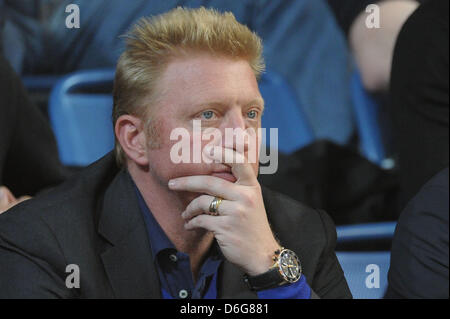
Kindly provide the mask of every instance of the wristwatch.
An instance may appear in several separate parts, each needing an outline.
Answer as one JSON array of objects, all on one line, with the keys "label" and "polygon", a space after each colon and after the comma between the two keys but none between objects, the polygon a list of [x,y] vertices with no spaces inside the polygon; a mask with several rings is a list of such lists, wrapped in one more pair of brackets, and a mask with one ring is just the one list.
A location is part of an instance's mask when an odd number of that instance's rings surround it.
[{"label": "wristwatch", "polygon": [[297,282],[300,278],[302,273],[302,268],[298,256],[291,250],[283,248],[274,252],[274,258],[273,256],[274,263],[268,271],[260,275],[254,276],[245,275],[244,280],[252,290],[256,291],[278,287],[284,284]]}]

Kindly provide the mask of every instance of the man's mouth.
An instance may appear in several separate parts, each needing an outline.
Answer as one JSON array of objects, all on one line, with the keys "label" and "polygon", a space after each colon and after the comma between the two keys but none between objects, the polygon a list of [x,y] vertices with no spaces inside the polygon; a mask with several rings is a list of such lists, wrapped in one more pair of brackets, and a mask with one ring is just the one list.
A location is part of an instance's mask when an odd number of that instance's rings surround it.
[{"label": "man's mouth", "polygon": [[231,172],[230,168],[229,170],[226,170],[213,172],[209,175],[213,176],[218,177],[231,182],[233,183],[237,180]]}]

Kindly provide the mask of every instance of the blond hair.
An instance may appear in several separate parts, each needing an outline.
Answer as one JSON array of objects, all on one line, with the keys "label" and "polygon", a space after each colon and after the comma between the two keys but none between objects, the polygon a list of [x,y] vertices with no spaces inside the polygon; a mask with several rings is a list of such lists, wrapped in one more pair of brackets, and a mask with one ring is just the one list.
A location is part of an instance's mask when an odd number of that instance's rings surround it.
[{"label": "blond hair", "polygon": [[[113,126],[121,115],[132,114],[144,120],[146,131],[152,133],[151,122],[149,114],[149,105],[156,103],[156,96],[154,89],[158,80],[170,61],[192,51],[201,51],[233,58],[245,59],[251,67],[256,77],[259,78],[264,69],[264,62],[262,56],[262,43],[260,38],[245,26],[237,22],[233,14],[229,12],[221,13],[216,10],[202,7],[197,9],[187,9],[179,7],[166,13],[157,16],[141,18],[126,35],[126,47],[119,59],[116,70],[114,85]],[[125,156],[120,144],[116,138],[115,146],[116,158],[119,164],[124,164]]]}]

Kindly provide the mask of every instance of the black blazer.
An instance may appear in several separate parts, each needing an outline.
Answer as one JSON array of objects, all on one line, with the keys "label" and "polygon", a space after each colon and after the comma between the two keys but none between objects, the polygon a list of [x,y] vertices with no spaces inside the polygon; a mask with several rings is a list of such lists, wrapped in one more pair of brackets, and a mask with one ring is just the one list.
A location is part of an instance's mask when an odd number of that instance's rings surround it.
[{"label": "black blazer", "polygon": [[15,196],[26,195],[34,195],[39,191],[59,184],[65,180],[67,173],[59,159],[57,147],[50,125],[42,112],[29,99],[20,79],[15,73],[7,61],[0,54],[0,185],[6,185],[12,191]]},{"label": "black blazer", "polygon": [[385,297],[394,299],[403,298],[432,298],[449,299],[449,168],[447,167],[427,182],[410,202],[401,214],[396,228],[391,250],[391,259],[388,277],[389,285]]},{"label": "black blazer", "polygon": [[[27,201],[0,215],[0,298],[143,298],[161,298],[158,274],[153,263],[147,234],[130,176],[127,171],[116,166],[114,155],[110,153],[59,187],[48,193]],[[352,297],[334,251],[336,234],[332,220],[323,212],[311,209],[283,195],[264,189],[263,195],[271,226],[283,245],[295,251],[303,264],[303,270],[309,284],[317,295],[324,298],[347,298]],[[252,292],[243,281],[243,271],[226,261],[219,267],[218,298],[257,298],[256,293]],[[64,273],[68,264],[77,264],[80,270],[80,288],[67,289],[64,282],[69,273]]]}]

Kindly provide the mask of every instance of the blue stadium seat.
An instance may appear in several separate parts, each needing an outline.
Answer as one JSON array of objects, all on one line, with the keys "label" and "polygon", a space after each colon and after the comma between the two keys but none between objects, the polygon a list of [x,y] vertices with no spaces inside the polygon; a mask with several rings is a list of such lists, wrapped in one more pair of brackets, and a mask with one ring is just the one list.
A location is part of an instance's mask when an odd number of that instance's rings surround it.
[{"label": "blue stadium seat", "polygon": [[49,103],[49,115],[51,124],[57,140],[61,160],[65,165],[78,166],[86,166],[101,157],[113,148],[114,142],[114,136],[111,119],[112,103],[112,93],[95,93],[95,88],[102,86],[112,86],[114,75],[114,70],[101,70],[79,71],[66,76],[57,82],[51,92]]},{"label": "blue stadium seat", "polygon": [[363,86],[359,72],[355,70],[351,80],[351,92],[357,129],[360,142],[360,150],[363,156],[377,165],[387,168],[391,168],[390,161],[386,161],[386,156],[381,133],[380,126],[378,121],[379,111],[379,107],[369,95]]},{"label": "blue stadium seat", "polygon": [[[390,246],[395,230],[396,222],[380,222],[374,223],[348,225],[344,225],[336,227],[337,235],[337,246],[358,247],[359,251],[339,251],[336,253],[343,270],[353,296],[358,299],[377,299],[383,297],[387,286],[387,274],[389,269],[390,259],[390,251],[366,251],[360,249],[366,245],[376,245],[377,242],[388,242]],[[367,278],[377,279],[378,276],[379,287],[374,287],[366,284]],[[359,244],[363,245],[357,246]]]},{"label": "blue stadium seat", "polygon": [[378,299],[383,298],[388,284],[387,278],[390,262],[390,251],[382,251],[362,252],[358,251],[356,252],[337,252],[336,254],[339,261],[354,299]]},{"label": "blue stadium seat", "polygon": [[267,128],[267,145],[269,145],[269,128],[278,128],[278,149],[282,152],[288,154],[314,141],[314,135],[311,127],[294,92],[284,78],[275,72],[267,71],[262,77],[259,83],[260,92],[265,101],[265,106],[264,115],[262,118],[262,128]]},{"label": "blue stadium seat", "polygon": [[[288,154],[310,143],[315,139],[312,127],[310,125],[299,101],[288,83],[278,74],[268,71],[263,76],[259,84],[261,92],[265,100],[266,104],[265,114],[262,121],[262,128],[268,128],[273,127],[279,128],[278,145],[279,150]],[[386,154],[378,121],[379,107],[366,91],[362,84],[361,78],[358,71],[355,71],[351,80],[351,96],[353,104],[357,130],[360,142],[360,150],[362,155],[374,163],[385,168],[392,168],[392,162],[386,159]]]},{"label": "blue stadium seat", "polygon": [[375,223],[360,224],[336,226],[337,236],[337,244],[349,244],[353,243],[362,242],[388,240],[392,240],[395,230],[396,222],[379,222]]}]

